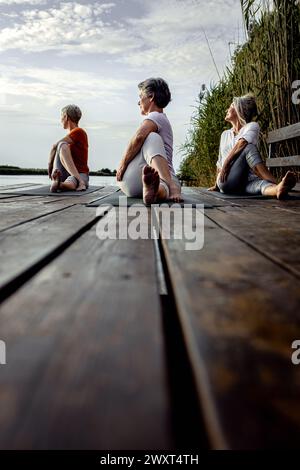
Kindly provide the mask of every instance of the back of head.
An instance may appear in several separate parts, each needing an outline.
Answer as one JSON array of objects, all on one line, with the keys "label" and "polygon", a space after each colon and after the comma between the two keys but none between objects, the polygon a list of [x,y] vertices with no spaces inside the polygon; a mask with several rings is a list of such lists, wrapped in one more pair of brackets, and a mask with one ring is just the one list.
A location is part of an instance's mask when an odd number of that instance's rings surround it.
[{"label": "back of head", "polygon": [[78,124],[79,120],[81,119],[82,113],[80,109],[77,105],[71,104],[62,108],[61,113],[66,115],[70,120],[77,124]]},{"label": "back of head", "polygon": [[257,116],[258,112],[257,108],[256,99],[254,95],[250,94],[246,94],[246,95],[240,97],[236,97],[233,99],[233,103],[239,119],[239,120],[243,126],[247,123],[252,121],[255,116]]},{"label": "back of head", "polygon": [[138,87],[141,91],[143,93],[147,96],[153,96],[155,104],[160,108],[164,108],[168,105],[171,100],[171,94],[167,82],[161,78],[149,78],[140,83],[139,83]]}]

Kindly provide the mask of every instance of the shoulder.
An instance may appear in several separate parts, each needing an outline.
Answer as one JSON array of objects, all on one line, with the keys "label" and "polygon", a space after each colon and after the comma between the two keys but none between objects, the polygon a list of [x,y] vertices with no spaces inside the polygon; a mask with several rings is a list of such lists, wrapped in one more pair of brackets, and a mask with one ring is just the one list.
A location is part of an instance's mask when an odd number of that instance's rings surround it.
[{"label": "shoulder", "polygon": [[70,131],[70,134],[76,134],[80,135],[78,134],[86,135],[86,131],[82,128],[78,127],[75,128]]},{"label": "shoulder", "polygon": [[224,139],[232,138],[233,136],[232,131],[231,129],[227,129],[223,131],[221,135],[221,140],[226,140]]},{"label": "shoulder", "polygon": [[242,128],[243,132],[253,131],[258,132],[260,131],[260,127],[258,123],[253,121],[248,123]]},{"label": "shoulder", "polygon": [[157,128],[157,131],[160,131],[162,123],[162,121],[160,115],[162,113],[159,113],[155,111],[154,111],[152,112],[151,112],[145,116],[143,121],[151,121],[155,123]]},{"label": "shoulder", "polygon": [[84,140],[82,139],[87,139],[87,134],[85,130],[81,128],[77,127],[77,128],[72,129],[69,135],[72,139],[74,138]]},{"label": "shoulder", "polygon": [[160,113],[161,114],[163,114],[156,111],[153,111],[146,115],[144,119],[149,119],[155,121],[160,121],[161,119]]}]

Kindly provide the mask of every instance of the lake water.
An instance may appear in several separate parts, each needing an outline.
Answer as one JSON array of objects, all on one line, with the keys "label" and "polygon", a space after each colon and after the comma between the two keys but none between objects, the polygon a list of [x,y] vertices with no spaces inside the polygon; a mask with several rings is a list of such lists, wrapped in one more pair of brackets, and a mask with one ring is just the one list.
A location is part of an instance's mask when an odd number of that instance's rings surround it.
[{"label": "lake water", "polygon": [[[47,175],[0,175],[0,186],[6,186],[11,185],[28,183],[41,184],[41,185],[46,184],[50,184],[50,180]],[[91,176],[89,181],[90,185],[100,186],[115,185],[116,181],[115,177],[107,176]]]}]

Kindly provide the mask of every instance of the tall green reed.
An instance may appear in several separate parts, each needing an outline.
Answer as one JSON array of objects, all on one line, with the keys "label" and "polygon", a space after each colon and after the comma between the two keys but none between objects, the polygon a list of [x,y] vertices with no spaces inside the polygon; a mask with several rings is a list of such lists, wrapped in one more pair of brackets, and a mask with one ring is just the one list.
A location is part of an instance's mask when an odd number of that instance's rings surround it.
[{"label": "tall green reed", "polygon": [[[295,80],[300,80],[300,6],[296,0],[280,0],[268,1],[240,0],[243,14],[247,40],[245,44],[237,47],[233,55],[231,65],[226,70],[223,78],[217,83],[204,92],[199,93],[196,109],[191,121],[191,128],[182,150],[184,156],[180,169],[183,179],[190,180],[199,185],[211,185],[214,180],[220,135],[227,126],[224,121],[226,110],[230,104],[233,96],[239,96],[252,91],[256,96],[259,112],[258,120],[261,127],[262,135],[273,129],[285,126],[300,121],[300,106],[292,103],[292,85]],[[278,155],[283,156],[287,154],[300,154],[300,143],[295,141],[286,143],[278,147]],[[260,146],[263,157],[267,157],[267,148],[263,138]]]}]

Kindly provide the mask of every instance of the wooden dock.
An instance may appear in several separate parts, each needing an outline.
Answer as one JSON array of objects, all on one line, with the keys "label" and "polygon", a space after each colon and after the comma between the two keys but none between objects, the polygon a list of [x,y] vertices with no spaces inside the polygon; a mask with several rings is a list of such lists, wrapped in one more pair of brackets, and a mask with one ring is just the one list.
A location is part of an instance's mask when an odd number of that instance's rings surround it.
[{"label": "wooden dock", "polygon": [[[118,188],[110,186],[82,196],[32,196],[7,194],[18,187],[0,187],[0,239],[1,253],[0,276],[0,339],[6,343],[6,365],[0,365],[0,449],[142,449],[146,450],[284,448],[300,447],[300,367],[291,362],[293,340],[300,340],[300,311],[299,200],[251,199],[222,199],[199,188],[184,188],[184,195],[206,204],[204,244],[202,250],[186,250],[182,239],[164,239],[162,232],[157,239],[100,239],[95,235],[98,222],[110,217],[111,209],[88,207],[89,203],[114,193]],[[128,223],[125,207],[119,214],[118,225]]]}]

